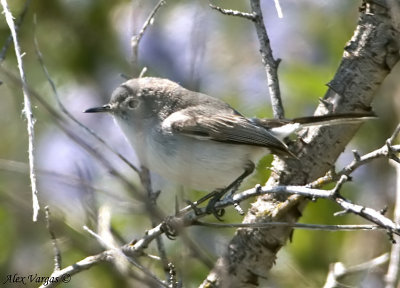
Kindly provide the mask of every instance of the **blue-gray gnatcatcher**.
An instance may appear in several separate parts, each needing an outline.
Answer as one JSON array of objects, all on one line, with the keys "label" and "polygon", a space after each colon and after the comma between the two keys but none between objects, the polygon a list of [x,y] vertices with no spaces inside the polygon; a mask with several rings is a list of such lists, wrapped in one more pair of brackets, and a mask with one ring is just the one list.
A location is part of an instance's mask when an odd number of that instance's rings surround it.
[{"label": "blue-gray gnatcatcher", "polygon": [[124,133],[127,139],[135,150],[142,165],[171,181],[194,189],[210,191],[228,186],[241,176],[245,177],[251,173],[259,159],[269,153],[284,156],[295,157],[282,140],[305,126],[338,124],[361,121],[374,115],[370,112],[306,117],[289,120],[267,119],[250,119],[245,117],[223,101],[207,95],[185,89],[176,83],[165,79],[147,78],[132,79],[119,86],[113,93],[109,103],[101,107],[86,109],[86,113],[107,112],[111,114]]}]

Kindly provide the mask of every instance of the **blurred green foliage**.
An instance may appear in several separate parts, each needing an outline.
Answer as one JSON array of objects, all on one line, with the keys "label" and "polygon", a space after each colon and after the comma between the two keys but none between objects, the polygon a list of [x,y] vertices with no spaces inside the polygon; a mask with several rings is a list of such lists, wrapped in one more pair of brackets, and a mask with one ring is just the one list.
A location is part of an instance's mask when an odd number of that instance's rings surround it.
[{"label": "blurred green foliage", "polygon": [[[119,148],[123,145],[115,139],[122,138],[114,127],[108,118],[88,118],[79,113],[91,103],[104,103],[114,87],[124,80],[118,73],[134,76],[137,70],[131,65],[130,37],[138,31],[157,1],[94,1],[54,0],[50,1],[32,1],[19,33],[29,85],[57,110],[56,102],[37,59],[33,40],[36,35],[46,64],[64,102],[78,118],[96,130]],[[223,99],[248,116],[271,117],[265,75],[258,51],[258,45],[252,23],[243,19],[225,16],[208,8],[206,1],[167,1],[146,33],[139,49],[139,64],[148,67],[147,74],[168,78]],[[311,1],[282,1],[284,18],[278,20],[272,1],[264,3],[264,16],[275,56],[282,58],[279,74],[287,117],[310,115],[327,89],[325,85],[332,78],[340,61],[344,46],[351,36],[358,17],[358,1]],[[53,268],[53,251],[42,213],[38,223],[32,223],[30,185],[26,167],[27,159],[26,123],[21,113],[22,105],[22,90],[5,77],[1,76],[0,135],[0,159],[18,161],[16,165],[6,161],[0,163],[0,281],[4,282],[6,275],[37,273],[43,276],[50,275]],[[65,143],[55,122],[43,106],[33,100],[33,112],[36,118],[36,140],[39,168],[77,177],[79,168],[89,166],[91,176],[84,180],[104,191],[96,191],[97,206],[106,203],[112,206],[112,226],[126,243],[141,236],[151,223],[140,206],[123,187],[94,161],[80,147],[70,148],[70,143]],[[321,287],[331,263],[336,261],[357,264],[383,253],[389,245],[383,232],[331,232],[295,230],[292,242],[280,252],[276,269],[272,270],[269,280],[275,287]],[[51,205],[53,223],[63,257],[63,267],[102,251],[101,245],[81,228],[89,222],[80,186],[73,188],[68,177],[64,179],[70,186],[51,183],[49,174],[39,172],[40,185],[39,196],[42,206]],[[364,153],[381,146],[396,124],[395,116],[399,109],[399,103],[394,100],[399,87],[396,80],[399,75],[397,69],[381,89],[374,107],[381,119],[364,126],[349,147],[357,148]],[[345,193],[350,198],[377,209],[388,205],[391,214],[394,191],[394,177],[386,162],[382,161],[363,168],[355,174],[354,185]],[[173,241],[166,240],[167,251],[186,287],[196,287],[210,270],[193,256],[183,240],[179,238]],[[62,287],[142,287],[136,281],[122,274],[110,264],[102,264],[73,277],[72,281]],[[214,261],[235,231],[231,229],[191,228],[186,232],[210,260]],[[320,200],[307,206],[301,221],[305,223],[338,224],[361,222],[357,217],[332,217],[338,208],[328,201]],[[267,181],[272,156],[267,156],[260,163],[254,176],[248,180],[244,187]],[[174,212],[175,194],[162,193],[159,204],[169,213]],[[18,72],[12,45],[1,67],[7,71]],[[217,4],[230,9],[249,10],[246,1],[225,1]],[[145,258],[141,261],[163,279],[164,275],[159,262]],[[16,19],[23,9],[25,0],[8,1],[12,12]],[[3,44],[10,33],[3,17],[0,23],[0,38]],[[226,222],[240,222],[241,218],[233,209],[227,209]],[[339,167],[351,162],[352,154],[347,151],[339,161]],[[205,193],[191,193],[179,198],[194,200]],[[129,176],[132,172],[120,163],[118,168]],[[149,253],[158,254],[152,243]],[[194,62],[197,53],[202,56]],[[84,133],[73,125],[78,133]],[[215,221],[210,216],[206,221]]]}]

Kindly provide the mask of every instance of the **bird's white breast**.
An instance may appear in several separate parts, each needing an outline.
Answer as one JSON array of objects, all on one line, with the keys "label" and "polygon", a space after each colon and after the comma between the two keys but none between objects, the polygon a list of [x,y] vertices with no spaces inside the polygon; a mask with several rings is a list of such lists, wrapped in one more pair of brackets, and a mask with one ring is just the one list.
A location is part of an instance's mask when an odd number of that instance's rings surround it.
[{"label": "bird's white breast", "polygon": [[245,168],[249,161],[256,163],[264,155],[268,153],[268,149],[255,146],[231,144],[222,143],[210,140],[203,140],[182,135],[170,133],[162,133],[161,127],[157,130],[153,124],[142,121],[140,129],[136,129],[130,125],[126,125],[124,121],[119,121],[116,119],[118,124],[124,132],[127,139],[135,150],[141,163],[151,170],[168,180],[187,187],[199,190],[211,191],[218,188],[223,188],[230,184],[243,173]]}]

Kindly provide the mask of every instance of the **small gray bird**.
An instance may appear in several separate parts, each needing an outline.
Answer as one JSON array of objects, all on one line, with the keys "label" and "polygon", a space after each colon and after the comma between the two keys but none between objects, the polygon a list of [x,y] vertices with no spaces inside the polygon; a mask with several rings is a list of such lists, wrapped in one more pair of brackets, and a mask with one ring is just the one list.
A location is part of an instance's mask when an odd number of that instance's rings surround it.
[{"label": "small gray bird", "polygon": [[306,117],[289,120],[267,119],[250,119],[245,117],[223,101],[207,95],[188,90],[169,80],[157,78],[140,78],[129,80],[118,87],[113,93],[109,103],[101,107],[87,109],[85,113],[106,112],[111,114],[124,133],[128,141],[134,148],[142,165],[157,173],[168,180],[194,189],[210,191],[226,187],[235,182],[238,178],[242,179],[253,172],[256,163],[265,155],[270,153],[286,157],[295,157],[283,141],[286,137],[302,128],[312,125],[327,125],[359,122],[374,115],[370,112]]}]

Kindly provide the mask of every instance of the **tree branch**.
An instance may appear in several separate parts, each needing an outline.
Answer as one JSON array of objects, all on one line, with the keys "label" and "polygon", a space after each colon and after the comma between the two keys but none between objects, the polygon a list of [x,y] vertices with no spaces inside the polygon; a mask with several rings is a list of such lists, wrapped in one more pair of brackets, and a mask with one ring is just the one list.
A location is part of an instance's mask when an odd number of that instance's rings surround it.
[{"label": "tree branch", "polygon": [[212,5],[214,4],[209,4],[209,7],[220,12],[221,13],[225,15],[231,16],[235,16],[240,17],[253,21],[255,21],[256,17],[254,13],[248,13],[235,10],[228,9],[224,9],[218,6]]},{"label": "tree branch", "polygon": [[386,263],[389,259],[389,255],[387,253],[366,262],[356,265],[349,267],[345,267],[344,263],[338,262],[331,265],[327,279],[323,288],[331,288],[346,287],[338,282],[346,276],[353,274],[371,270],[372,269],[382,265]]},{"label": "tree branch", "polygon": [[278,75],[278,67],[281,59],[274,60],[273,53],[270,45],[270,41],[265,27],[262,13],[260,5],[260,0],[250,0],[251,7],[252,13],[255,17],[253,21],[255,26],[260,45],[260,50],[262,61],[264,65],[267,76],[268,85],[274,117],[279,119],[284,118],[284,109],[282,103],[279,84]]},{"label": "tree branch", "polygon": [[[294,204],[297,205],[297,198],[302,197],[306,197],[315,199],[320,198],[331,199],[340,205],[345,211],[354,213],[378,225],[323,225],[296,223],[280,222],[271,222],[232,224],[208,223],[198,221],[207,214],[206,208],[198,208],[194,212],[191,205],[182,209],[175,216],[171,216],[151,229],[145,232],[144,236],[120,248],[115,245],[114,241],[110,240],[108,236],[102,236],[97,234],[86,227],[83,228],[97,239],[107,249],[104,253],[111,257],[113,262],[119,267],[127,267],[119,264],[129,262],[142,271],[152,280],[159,282],[158,284],[163,285],[152,273],[140,265],[133,259],[145,255],[145,251],[151,242],[160,238],[162,234],[166,234],[168,238],[176,237],[184,227],[196,225],[221,228],[233,227],[265,229],[269,231],[278,227],[319,230],[338,231],[370,230],[385,229],[390,233],[394,233],[400,235],[400,230],[398,226],[379,212],[373,209],[354,204],[346,200],[340,195],[339,191],[343,183],[347,180],[347,176],[343,176],[335,187],[330,190],[326,190],[314,189],[303,186],[276,186],[271,188],[258,186],[230,197],[224,199],[216,203],[216,209],[221,209],[235,204],[257,195],[274,194],[284,195],[287,194],[293,194]],[[75,271],[68,268],[63,269],[63,273],[57,274],[57,268],[51,277],[58,275],[57,277],[66,277],[66,274],[71,273],[75,274],[83,270],[78,266],[81,261],[72,266],[77,266]],[[288,201],[285,203],[286,209],[291,207]],[[168,263],[168,268],[172,265]],[[171,270],[169,273],[171,279]],[[109,223],[109,219],[105,222]]]},{"label": "tree branch", "polygon": [[[17,33],[26,15],[31,2],[31,0],[27,0],[25,3],[24,7],[15,24],[15,29]],[[0,52],[0,63],[3,62],[6,56],[6,54],[10,46],[13,41],[13,37],[11,33],[10,34]]]},{"label": "tree branch", "polygon": [[[87,257],[80,261],[61,270],[57,270],[53,272],[49,278],[51,280],[47,283],[43,283],[39,288],[52,288],[57,286],[63,283],[69,283],[72,276],[80,272],[88,269],[97,264],[102,262],[111,260],[110,251],[106,251],[96,255]],[[50,281],[53,280],[55,281]]]},{"label": "tree branch", "polygon": [[[372,3],[365,3],[360,12],[360,17],[354,35],[345,48],[342,61],[333,80],[329,84],[329,88],[323,100],[314,114],[341,113],[368,109],[377,90],[398,60],[399,56],[399,49],[397,40],[400,36],[398,31],[393,29],[388,9]],[[227,251],[217,262],[214,268],[203,283],[203,288],[210,284],[214,287],[253,287],[258,284],[259,275],[266,275],[275,262],[276,255],[292,234],[292,229],[283,227],[277,227],[273,229],[260,229],[242,228],[237,230],[235,235],[227,247]],[[268,188],[283,185],[302,185],[313,181],[326,174],[357,130],[360,125],[344,125],[346,126],[315,128],[306,130],[303,137],[293,146],[298,155],[299,161],[295,161],[275,159],[273,163],[273,172],[267,184]],[[306,204],[303,197],[296,195],[285,197],[281,195],[265,195],[258,198],[245,217],[243,223],[274,222],[282,222],[295,223],[300,216],[302,210]]]},{"label": "tree branch", "polygon": [[57,271],[61,269],[61,267],[62,259],[60,250],[58,246],[56,237],[51,224],[50,214],[50,210],[49,206],[46,206],[45,209],[45,215],[48,232],[49,232],[53,247],[54,255],[54,271]]},{"label": "tree branch", "polygon": [[[394,236],[393,240],[396,240],[392,244],[390,255],[389,265],[385,277],[385,288],[393,288],[398,287],[399,278],[400,256],[400,237]],[[397,184],[396,185],[396,201],[394,211],[394,220],[396,223],[400,223],[400,163],[392,162],[393,166],[395,167]],[[395,139],[393,137],[390,139]],[[400,127],[399,124],[398,128]]]},{"label": "tree branch", "polygon": [[155,15],[161,6],[162,6],[167,2],[164,0],[160,0],[158,3],[151,12],[137,35],[132,36],[131,40],[132,56],[133,67],[138,69],[138,48],[141,40],[147,28],[151,25]]},{"label": "tree branch", "polygon": [[400,152],[400,145],[392,145],[394,138],[398,135],[399,131],[400,123],[390,138],[386,142],[382,147],[362,156],[359,155],[357,151],[353,150],[354,158],[355,158],[351,163],[344,167],[341,171],[333,173],[329,172],[324,176],[318,179],[307,185],[307,187],[312,188],[317,188],[322,186],[333,182],[338,180],[342,175],[350,176],[355,170],[361,166],[366,164],[376,159],[383,158],[393,159],[394,161],[399,162],[397,156],[394,154]]},{"label": "tree branch", "polygon": [[[44,62],[43,56],[41,52],[39,47],[39,43],[36,36],[36,29],[34,29],[34,41],[35,50],[38,60],[48,82],[52,90],[57,103],[62,112],[70,119],[81,128],[92,136],[98,141],[102,144],[110,151],[118,157],[134,171],[138,173],[141,171],[135,166],[121,154],[110,146],[106,141],[99,136],[91,129],[82,123],[75,117],[69,112],[62,102],[59,96],[58,91],[54,82],[51,77],[49,72]],[[36,16],[34,19],[34,28],[36,27]]]},{"label": "tree branch", "polygon": [[14,44],[15,52],[22,84],[22,88],[24,99],[24,105],[23,112],[27,120],[28,144],[28,153],[30,173],[30,178],[32,195],[33,215],[33,221],[36,222],[40,208],[38,197],[38,193],[36,179],[35,169],[34,146],[34,123],[35,121],[32,113],[31,104],[31,98],[28,87],[22,59],[21,47],[20,47],[12,14],[9,10],[7,0],[0,0],[3,7],[5,18],[11,32]]}]

